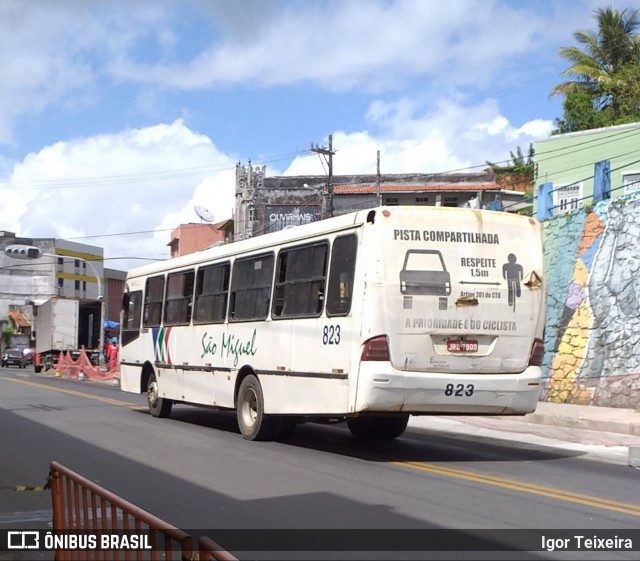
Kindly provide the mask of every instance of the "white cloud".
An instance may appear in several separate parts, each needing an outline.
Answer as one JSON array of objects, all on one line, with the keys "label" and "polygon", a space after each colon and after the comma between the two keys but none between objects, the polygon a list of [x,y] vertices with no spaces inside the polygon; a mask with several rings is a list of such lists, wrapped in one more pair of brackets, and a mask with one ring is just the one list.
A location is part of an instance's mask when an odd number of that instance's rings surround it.
[{"label": "white cloud", "polygon": [[[466,106],[453,103],[442,102],[435,111],[418,113],[417,105],[405,99],[395,103],[386,104],[380,101],[373,103],[368,114],[370,125],[380,131],[376,134],[366,131],[348,133],[336,132],[333,136],[335,174],[376,173],[376,151],[381,152],[381,173],[434,173],[460,170],[481,171],[471,166],[483,166],[486,161],[499,162],[509,158],[509,153],[519,145],[526,154],[529,144],[550,134],[553,123],[543,120],[534,120],[516,128],[501,113],[495,100],[488,100],[475,106]],[[327,174],[316,155],[296,158],[286,171],[286,175]]]},{"label": "white cloud", "polygon": [[[235,190],[233,171],[235,164],[229,157],[219,152],[209,138],[188,129],[179,119],[173,123],[56,143],[26,157],[23,162],[15,165],[2,201],[4,229],[12,230],[23,236],[71,238],[107,234],[120,234],[176,228],[180,223],[196,220],[191,202],[195,201],[211,208],[223,219],[231,216]],[[170,231],[82,239],[77,241],[104,247],[106,257],[136,257],[167,258]],[[121,268],[124,262],[113,262],[112,267]]]},{"label": "white cloud", "polygon": [[154,59],[141,61],[132,47],[108,67],[118,79],[180,89],[194,89],[228,84],[281,85],[310,82],[332,90],[396,90],[415,76],[431,76],[438,88],[493,83],[498,72],[511,62],[520,60],[544,46],[549,34],[557,32],[556,21],[567,21],[562,7],[542,15],[526,5],[513,7],[507,2],[495,0],[459,0],[443,3],[408,0],[403,1],[337,0],[318,2],[271,2],[261,14],[264,18],[238,32],[237,17],[222,18],[219,7],[212,16],[216,17],[219,34],[212,34],[212,40],[186,62],[161,52]]}]

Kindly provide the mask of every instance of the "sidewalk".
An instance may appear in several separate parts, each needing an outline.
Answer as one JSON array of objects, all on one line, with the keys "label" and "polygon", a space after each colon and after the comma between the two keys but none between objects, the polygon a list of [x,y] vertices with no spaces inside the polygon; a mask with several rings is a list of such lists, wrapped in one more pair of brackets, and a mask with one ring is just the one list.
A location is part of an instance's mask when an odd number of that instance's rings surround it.
[{"label": "sidewalk", "polygon": [[409,428],[422,432],[435,431],[455,433],[511,441],[514,446],[526,445],[525,443],[587,452],[606,460],[640,468],[640,410],[543,402],[539,402],[535,412],[521,417],[507,416],[428,416],[410,417]]}]

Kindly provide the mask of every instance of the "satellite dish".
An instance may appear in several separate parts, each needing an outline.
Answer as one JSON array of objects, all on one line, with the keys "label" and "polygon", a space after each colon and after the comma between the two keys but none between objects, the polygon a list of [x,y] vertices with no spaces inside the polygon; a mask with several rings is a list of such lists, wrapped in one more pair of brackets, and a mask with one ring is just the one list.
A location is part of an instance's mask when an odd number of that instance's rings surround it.
[{"label": "satellite dish", "polygon": [[194,206],[194,210],[199,217],[204,221],[210,223],[214,221],[214,216],[206,207],[199,205]]}]

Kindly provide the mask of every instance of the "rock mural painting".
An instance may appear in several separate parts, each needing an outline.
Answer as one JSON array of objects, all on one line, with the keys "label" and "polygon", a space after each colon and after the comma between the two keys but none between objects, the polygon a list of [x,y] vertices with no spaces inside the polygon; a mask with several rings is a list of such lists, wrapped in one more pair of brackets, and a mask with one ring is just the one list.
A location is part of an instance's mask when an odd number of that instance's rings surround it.
[{"label": "rock mural painting", "polygon": [[543,364],[546,380],[542,399],[559,403],[577,403],[617,407],[637,407],[640,403],[640,280],[640,253],[638,247],[640,236],[640,200],[626,201],[618,199],[598,204],[593,211],[582,210],[571,214],[554,217],[544,223],[548,303],[545,336],[545,360]]}]

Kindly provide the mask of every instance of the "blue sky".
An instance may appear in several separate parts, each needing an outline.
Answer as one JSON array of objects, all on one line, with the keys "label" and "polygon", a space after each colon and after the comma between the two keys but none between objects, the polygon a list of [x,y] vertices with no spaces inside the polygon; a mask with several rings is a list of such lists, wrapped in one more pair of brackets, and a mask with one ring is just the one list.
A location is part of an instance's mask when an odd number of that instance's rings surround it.
[{"label": "blue sky", "polygon": [[610,4],[620,9],[632,6],[627,2],[598,3],[590,0],[450,0],[446,3],[429,0],[160,0],[117,1],[53,0],[38,3],[3,0],[0,8],[0,228],[33,237],[61,237],[104,247],[110,267],[126,268],[135,262],[118,257],[165,258],[170,231],[181,223],[198,221],[193,206],[204,205],[220,220],[231,217],[236,162],[266,164],[268,175],[323,174],[318,156],[306,152],[311,143],[324,145],[333,134],[335,173],[374,173],[379,149],[382,173],[443,172],[509,159],[509,151],[549,135],[554,119],[561,116],[561,99],[548,97],[566,64],[557,55],[560,46],[574,45],[573,34],[577,29],[594,29],[593,10]]}]

